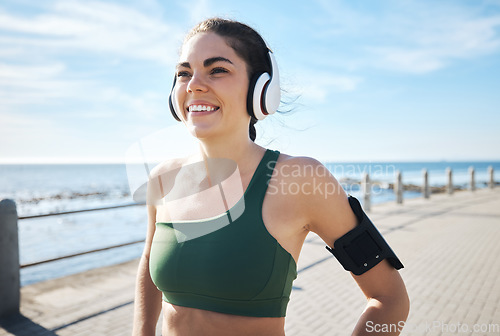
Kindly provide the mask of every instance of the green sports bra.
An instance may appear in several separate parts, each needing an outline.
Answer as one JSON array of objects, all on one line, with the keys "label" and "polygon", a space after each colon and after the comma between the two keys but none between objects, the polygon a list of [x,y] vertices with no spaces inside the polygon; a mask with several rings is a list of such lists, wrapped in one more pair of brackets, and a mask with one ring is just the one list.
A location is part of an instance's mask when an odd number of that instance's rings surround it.
[{"label": "green sports bra", "polygon": [[[158,222],[152,242],[149,267],[152,280],[162,294],[163,300],[172,304],[230,314],[260,317],[281,317],[285,316],[293,281],[297,276],[297,267],[294,259],[267,230],[262,219],[262,205],[274,167],[279,155],[278,151],[267,150],[259,164],[242,198],[228,211],[218,216],[204,220],[196,220],[173,223]],[[182,239],[203,228],[217,227],[218,224],[220,228],[190,239]],[[219,225],[225,221],[228,225]]]}]

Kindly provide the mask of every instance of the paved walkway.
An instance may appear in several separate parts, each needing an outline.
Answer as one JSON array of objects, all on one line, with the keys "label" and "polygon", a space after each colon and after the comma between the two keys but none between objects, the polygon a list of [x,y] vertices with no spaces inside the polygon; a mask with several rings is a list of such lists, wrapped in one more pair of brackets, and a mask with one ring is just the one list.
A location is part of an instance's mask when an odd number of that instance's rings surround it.
[{"label": "paved walkway", "polygon": [[[401,273],[406,283],[411,300],[411,313],[401,335],[500,335],[500,189],[457,192],[453,195],[432,195],[430,200],[421,199],[407,200],[404,205],[390,204],[375,205],[369,214],[405,265]],[[32,336],[45,335],[131,335],[135,272],[139,261],[135,260],[124,264],[94,270],[63,278],[22,287],[21,317],[1,322],[0,335]],[[364,306],[364,298],[351,277],[326,250],[320,238],[312,234],[307,237],[298,265],[299,274],[294,286],[286,320],[286,336],[319,335],[349,335]]]}]

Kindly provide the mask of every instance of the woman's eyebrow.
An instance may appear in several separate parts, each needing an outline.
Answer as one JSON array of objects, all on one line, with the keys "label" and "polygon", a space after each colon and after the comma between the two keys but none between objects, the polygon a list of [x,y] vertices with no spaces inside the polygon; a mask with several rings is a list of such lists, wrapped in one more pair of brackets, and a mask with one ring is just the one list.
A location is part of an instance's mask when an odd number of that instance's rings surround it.
[{"label": "woman's eyebrow", "polygon": [[180,62],[182,63],[178,63],[176,68],[183,67],[191,69],[190,63],[188,62]]},{"label": "woman's eyebrow", "polygon": [[[208,67],[217,62],[226,62],[232,64],[233,64],[233,62],[226,58],[219,56],[217,57],[213,57],[206,59],[203,63],[204,67]],[[189,62],[182,62],[177,64],[177,68],[182,67],[188,68],[191,69],[191,66]]]},{"label": "woman's eyebrow", "polygon": [[205,66],[203,67],[208,67],[214,63],[217,62],[226,62],[232,64],[233,64],[229,59],[222,57],[218,56],[220,57],[212,57],[205,60],[203,64]]}]

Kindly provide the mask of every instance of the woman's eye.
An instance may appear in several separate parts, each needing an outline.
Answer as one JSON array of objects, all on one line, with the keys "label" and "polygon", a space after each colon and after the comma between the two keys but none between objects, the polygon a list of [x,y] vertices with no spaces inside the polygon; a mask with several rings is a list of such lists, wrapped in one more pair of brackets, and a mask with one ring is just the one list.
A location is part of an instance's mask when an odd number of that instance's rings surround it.
[{"label": "woman's eye", "polygon": [[212,69],[210,73],[213,74],[227,73],[228,72],[225,68],[221,68],[220,67]]},{"label": "woman's eye", "polygon": [[187,71],[180,71],[177,73],[177,77],[179,78],[182,77],[186,77],[190,75]]}]

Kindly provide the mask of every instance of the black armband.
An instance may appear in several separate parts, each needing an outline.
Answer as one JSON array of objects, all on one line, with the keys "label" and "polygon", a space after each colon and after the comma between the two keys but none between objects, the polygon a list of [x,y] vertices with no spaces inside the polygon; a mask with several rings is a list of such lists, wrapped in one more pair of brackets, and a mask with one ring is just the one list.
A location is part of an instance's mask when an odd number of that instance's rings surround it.
[{"label": "black armband", "polygon": [[358,220],[358,225],[353,229],[345,234],[334,242],[333,249],[326,245],[326,249],[332,253],[345,269],[356,275],[361,275],[372,268],[385,259],[396,269],[400,269],[404,267],[383,237],[371,221],[363,210],[358,200],[352,196],[348,196],[348,200],[351,207]]}]

